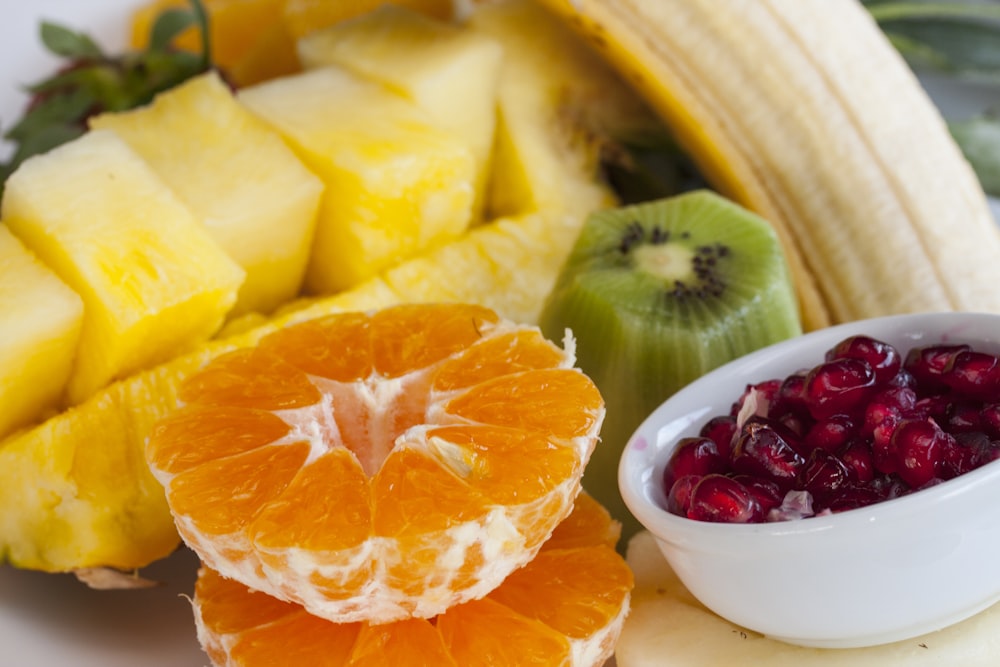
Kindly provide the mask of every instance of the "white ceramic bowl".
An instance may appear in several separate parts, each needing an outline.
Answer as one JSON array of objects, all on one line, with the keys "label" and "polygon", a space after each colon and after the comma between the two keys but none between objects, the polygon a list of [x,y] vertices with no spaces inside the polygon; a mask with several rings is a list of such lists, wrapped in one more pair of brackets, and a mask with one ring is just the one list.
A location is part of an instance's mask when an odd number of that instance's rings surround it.
[{"label": "white ceramic bowl", "polygon": [[694,435],[709,417],[727,412],[746,384],[786,375],[821,362],[825,351],[849,335],[863,334],[894,344],[904,356],[910,348],[940,342],[968,342],[976,349],[1000,354],[1000,314],[936,313],[881,318],[827,328],[760,350],[707,374],[668,399],[640,426],[625,447],[618,473],[623,498],[638,520],[654,535],[665,557],[692,594],[720,616],[749,629],[794,644],[822,647],[853,647],[881,644],[923,634],[963,620],[1000,599],[1000,462],[994,462],[945,483],[900,498],[834,515],[775,523],[736,525],[701,522],[667,513],[660,475],[679,437]]}]

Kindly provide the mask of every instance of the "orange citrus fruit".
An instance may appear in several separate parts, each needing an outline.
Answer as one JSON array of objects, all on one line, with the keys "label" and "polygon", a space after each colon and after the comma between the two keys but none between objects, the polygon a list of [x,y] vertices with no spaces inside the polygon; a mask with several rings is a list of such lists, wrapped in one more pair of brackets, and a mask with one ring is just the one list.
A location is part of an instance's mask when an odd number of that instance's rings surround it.
[{"label": "orange citrus fruit", "polygon": [[338,314],[298,324],[263,338],[258,346],[223,355],[187,379],[178,394],[183,406],[156,426],[147,446],[148,463],[164,487],[179,533],[208,566],[255,589],[304,606],[311,613],[337,622],[393,620],[433,616],[460,602],[486,595],[514,570],[528,562],[571,509],[604,415],[604,403],[593,382],[573,366],[573,354],[545,339],[535,327],[516,324],[483,307],[457,304],[396,305],[373,313]]},{"label": "orange citrus fruit", "polygon": [[364,665],[425,665],[439,667],[480,664],[493,666],[568,665],[576,667],[601,665],[610,657],[627,613],[633,581],[630,569],[613,548],[617,536],[607,511],[588,496],[581,494],[569,519],[561,523],[533,560],[510,575],[498,588],[484,598],[459,604],[433,619],[407,619],[377,626],[365,622],[338,624],[310,615],[300,607],[268,596],[202,567],[195,588],[194,605],[199,641],[216,666],[235,667],[284,664],[360,667]]}]

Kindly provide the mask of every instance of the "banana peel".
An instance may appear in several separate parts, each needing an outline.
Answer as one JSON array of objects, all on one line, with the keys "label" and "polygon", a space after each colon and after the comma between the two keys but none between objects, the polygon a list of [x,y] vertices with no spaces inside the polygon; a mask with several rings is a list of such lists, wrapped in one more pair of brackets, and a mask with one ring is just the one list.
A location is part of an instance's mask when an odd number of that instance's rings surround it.
[{"label": "banana peel", "polygon": [[1000,235],[977,177],[949,133],[945,121],[907,65],[862,6],[853,0],[542,0],[582,34],[644,95],[716,190],[770,220],[783,242],[795,278],[805,329],[894,313],[955,310],[1000,312]]}]

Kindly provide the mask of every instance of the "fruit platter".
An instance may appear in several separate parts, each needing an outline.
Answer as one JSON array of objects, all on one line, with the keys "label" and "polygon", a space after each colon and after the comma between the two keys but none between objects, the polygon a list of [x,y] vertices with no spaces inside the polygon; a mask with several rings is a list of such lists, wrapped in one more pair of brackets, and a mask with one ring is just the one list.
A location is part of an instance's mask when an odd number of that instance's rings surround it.
[{"label": "fruit platter", "polygon": [[[693,584],[699,570],[671,547],[670,522],[764,533],[781,518],[809,528],[936,493],[984,478],[1000,459],[1000,357],[962,345],[960,323],[916,362],[861,332],[827,351],[826,370],[714,389],[716,420],[635,475],[659,480],[650,511],[626,487],[627,451],[665,437],[647,421],[737,364],[847,325],[907,314],[1000,313],[1000,233],[996,220],[1000,149],[991,81],[956,77],[947,44],[915,5],[881,0],[824,5],[785,0],[722,5],[712,0],[395,0],[391,3],[296,0],[44,0],[11,8],[3,25],[5,63],[0,73],[0,531],[0,640],[12,665],[187,665],[408,664],[696,665],[723,655],[681,645],[689,623],[695,641],[803,665],[878,664],[984,637],[999,612],[988,603],[907,634],[803,641],[716,612],[712,590]],[[1000,21],[986,8],[940,19]]]}]

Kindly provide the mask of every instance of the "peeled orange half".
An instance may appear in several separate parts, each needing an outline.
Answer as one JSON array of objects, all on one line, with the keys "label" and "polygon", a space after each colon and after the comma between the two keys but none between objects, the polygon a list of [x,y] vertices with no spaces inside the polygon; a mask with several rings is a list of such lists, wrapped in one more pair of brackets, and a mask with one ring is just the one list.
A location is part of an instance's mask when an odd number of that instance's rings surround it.
[{"label": "peeled orange half", "polygon": [[365,620],[375,623],[438,615],[453,605],[488,594],[516,569],[531,560],[559,522],[570,513],[604,416],[604,403],[593,382],[573,366],[573,353],[545,340],[536,328],[515,324],[480,306],[423,304],[395,306],[372,313],[337,314],[299,324],[269,335],[256,346],[219,357],[188,379],[179,392],[183,407],[157,425],[147,447],[147,461],[163,486],[180,535],[210,569],[274,597],[302,605],[309,613],[340,623]]},{"label": "peeled orange half", "polygon": [[277,600],[202,567],[195,588],[194,607],[199,640],[216,667],[247,667],[283,664],[360,667],[370,665],[454,667],[461,665],[590,667],[602,664],[610,657],[627,613],[633,581],[630,568],[612,547],[617,537],[607,512],[587,495],[581,494],[572,515],[558,527],[533,560],[509,576],[498,588],[484,598],[457,605],[433,619],[409,619],[381,625],[362,623],[337,624],[311,615],[300,606]]}]

